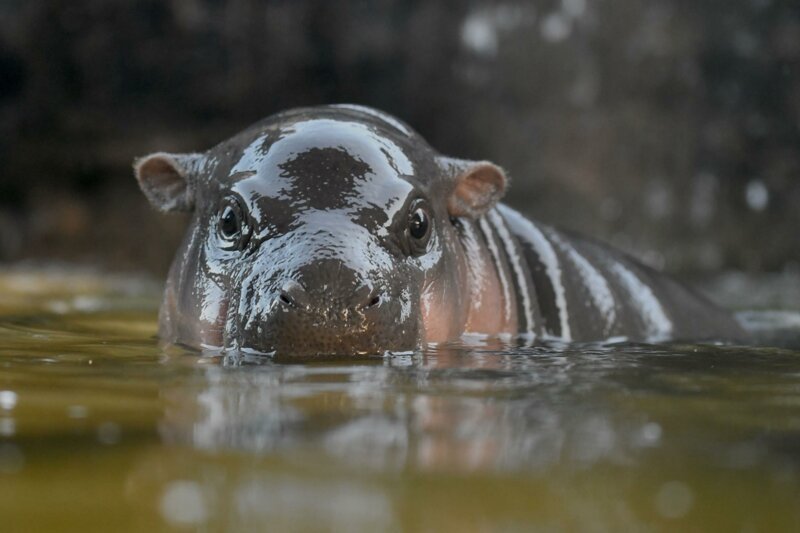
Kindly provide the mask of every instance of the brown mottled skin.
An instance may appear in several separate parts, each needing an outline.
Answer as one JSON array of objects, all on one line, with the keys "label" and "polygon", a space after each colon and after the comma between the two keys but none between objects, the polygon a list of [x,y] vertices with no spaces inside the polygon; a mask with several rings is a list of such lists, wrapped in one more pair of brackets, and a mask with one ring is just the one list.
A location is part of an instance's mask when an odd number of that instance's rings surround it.
[{"label": "brown mottled skin", "polygon": [[347,356],[413,350],[426,343],[457,339],[466,334],[507,335],[523,334],[530,339],[552,337],[577,341],[625,337],[632,340],[670,339],[737,339],[745,336],[733,318],[677,282],[647,268],[605,246],[522,218],[518,213],[498,203],[508,185],[505,174],[496,164],[445,158],[402,122],[371,108],[345,105],[295,109],[268,118],[201,154],[152,154],[136,161],[135,174],[146,197],[161,211],[192,211],[192,220],[169,273],[160,318],[163,339],[200,348],[287,355]]}]

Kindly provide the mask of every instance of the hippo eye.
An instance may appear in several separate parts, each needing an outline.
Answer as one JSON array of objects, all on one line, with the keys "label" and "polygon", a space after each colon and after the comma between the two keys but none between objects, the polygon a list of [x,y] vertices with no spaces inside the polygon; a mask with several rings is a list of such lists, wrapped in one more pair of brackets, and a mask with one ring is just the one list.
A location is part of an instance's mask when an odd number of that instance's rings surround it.
[{"label": "hippo eye", "polygon": [[408,217],[408,233],[412,245],[412,249],[416,252],[420,252],[424,250],[424,246],[426,245],[431,233],[431,220],[428,211],[425,207],[424,202],[419,201],[412,204]]},{"label": "hippo eye", "polygon": [[232,198],[228,198],[223,203],[220,211],[217,230],[220,238],[223,242],[223,248],[230,250],[243,248],[246,243],[248,235],[248,229],[245,224],[244,217],[244,211],[239,202]]},{"label": "hippo eye", "polygon": [[422,208],[418,208],[409,216],[409,233],[413,239],[422,240],[427,236],[429,227],[429,222],[427,213]]}]

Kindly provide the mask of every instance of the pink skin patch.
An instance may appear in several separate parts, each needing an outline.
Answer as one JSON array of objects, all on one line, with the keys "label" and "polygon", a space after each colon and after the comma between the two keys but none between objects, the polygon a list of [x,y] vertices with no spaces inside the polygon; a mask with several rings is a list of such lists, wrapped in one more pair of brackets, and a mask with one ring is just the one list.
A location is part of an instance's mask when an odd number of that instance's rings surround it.
[{"label": "pink skin patch", "polygon": [[420,311],[423,330],[421,339],[426,343],[436,343],[456,339],[462,334],[466,314],[463,309],[459,310],[462,306],[454,305],[455,294],[452,287],[448,287],[448,282],[430,284],[423,292],[420,298]]},{"label": "pink skin patch", "polygon": [[518,323],[515,300],[506,304],[503,294],[503,288],[488,250],[468,234],[458,244],[462,248],[457,255],[460,259],[457,270],[459,275],[443,280],[434,281],[426,285],[420,299],[420,309],[424,331],[422,336],[424,342],[432,343],[458,339],[464,334],[474,333],[490,335],[517,333]]},{"label": "pink skin patch", "polygon": [[464,333],[475,333],[491,335],[516,332],[517,328],[516,305],[511,306],[511,312],[507,315],[502,311],[507,307],[503,295],[503,289],[490,259],[485,251],[481,251],[479,260],[470,263],[468,285],[472,291],[471,303],[464,329]]}]

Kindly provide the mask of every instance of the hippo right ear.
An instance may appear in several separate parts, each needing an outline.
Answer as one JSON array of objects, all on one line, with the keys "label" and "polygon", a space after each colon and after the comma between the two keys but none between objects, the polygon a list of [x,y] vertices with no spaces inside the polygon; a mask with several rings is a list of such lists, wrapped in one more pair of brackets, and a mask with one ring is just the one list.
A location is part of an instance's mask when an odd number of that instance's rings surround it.
[{"label": "hippo right ear", "polygon": [[472,161],[443,157],[439,157],[437,161],[445,176],[451,183],[447,204],[449,214],[453,217],[460,217],[464,216],[472,218],[480,217],[490,210],[503,196],[507,187],[508,179],[504,171],[496,165],[487,161]]},{"label": "hippo right ear", "polygon": [[141,189],[152,205],[159,210],[164,212],[177,211],[191,211],[194,207],[195,189],[198,176],[205,159],[202,154],[173,154],[162,152],[157,152],[138,159],[134,165],[134,173]]}]

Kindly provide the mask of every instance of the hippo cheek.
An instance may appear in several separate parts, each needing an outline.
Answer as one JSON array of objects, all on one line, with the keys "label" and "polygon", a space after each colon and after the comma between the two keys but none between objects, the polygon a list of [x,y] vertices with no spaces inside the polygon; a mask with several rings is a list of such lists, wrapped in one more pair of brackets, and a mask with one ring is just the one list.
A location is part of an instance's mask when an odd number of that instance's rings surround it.
[{"label": "hippo cheek", "polygon": [[436,343],[456,339],[462,333],[464,316],[460,313],[455,311],[452,299],[448,294],[448,289],[441,284],[437,284],[430,287],[421,294],[419,302],[420,314],[420,321],[422,325],[422,340],[426,343]]},{"label": "hippo cheek", "polygon": [[[425,343],[437,343],[457,339],[463,333],[465,321],[467,316],[467,301],[464,301],[465,293],[465,277],[463,273],[466,267],[459,261],[455,260],[449,263],[443,261],[427,267],[422,273],[425,279],[421,283],[422,287],[418,294],[418,303],[421,339]],[[453,251],[449,251],[449,256],[453,258],[460,257]]]},{"label": "hippo cheek", "polygon": [[224,342],[224,335],[229,309],[229,298],[224,290],[214,285],[209,285],[206,290],[205,297],[201,303],[200,318],[197,322],[198,336],[202,345],[206,347],[221,347]]}]

